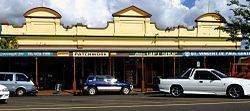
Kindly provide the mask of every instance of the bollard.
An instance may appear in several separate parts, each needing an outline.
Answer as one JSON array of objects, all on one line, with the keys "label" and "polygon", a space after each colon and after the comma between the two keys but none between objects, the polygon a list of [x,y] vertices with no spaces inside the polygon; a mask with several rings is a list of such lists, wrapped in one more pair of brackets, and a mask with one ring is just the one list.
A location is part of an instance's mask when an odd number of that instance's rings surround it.
[{"label": "bollard", "polygon": [[61,90],[62,86],[62,84],[56,84],[55,86],[55,90],[57,91],[58,94]]}]

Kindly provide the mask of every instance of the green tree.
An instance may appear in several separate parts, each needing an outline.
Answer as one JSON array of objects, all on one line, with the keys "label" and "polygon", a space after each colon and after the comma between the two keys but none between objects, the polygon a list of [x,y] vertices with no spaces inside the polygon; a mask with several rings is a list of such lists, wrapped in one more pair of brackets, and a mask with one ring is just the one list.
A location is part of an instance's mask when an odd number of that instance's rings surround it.
[{"label": "green tree", "polygon": [[[224,27],[220,27],[216,29],[219,29],[223,31],[226,32],[230,35],[230,38],[228,40],[235,42],[240,41],[242,41],[242,45],[244,41],[248,46],[247,50],[249,47],[249,43],[250,27],[250,0],[246,0],[246,3],[240,3],[239,0],[231,0],[228,6],[231,6],[235,8],[231,9],[233,11],[234,15],[233,17],[229,17],[229,21],[226,23]],[[239,36],[242,35],[242,37]]]},{"label": "green tree", "polygon": [[17,49],[18,47],[18,43],[16,37],[2,37],[0,40],[0,48],[3,49]]}]

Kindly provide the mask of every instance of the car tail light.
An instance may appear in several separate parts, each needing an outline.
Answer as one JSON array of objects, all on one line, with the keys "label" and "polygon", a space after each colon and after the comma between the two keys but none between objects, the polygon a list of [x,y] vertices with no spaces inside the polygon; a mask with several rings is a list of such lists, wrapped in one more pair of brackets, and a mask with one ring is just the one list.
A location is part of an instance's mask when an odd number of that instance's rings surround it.
[{"label": "car tail light", "polygon": [[38,87],[36,85],[32,85],[32,88],[35,89]]}]

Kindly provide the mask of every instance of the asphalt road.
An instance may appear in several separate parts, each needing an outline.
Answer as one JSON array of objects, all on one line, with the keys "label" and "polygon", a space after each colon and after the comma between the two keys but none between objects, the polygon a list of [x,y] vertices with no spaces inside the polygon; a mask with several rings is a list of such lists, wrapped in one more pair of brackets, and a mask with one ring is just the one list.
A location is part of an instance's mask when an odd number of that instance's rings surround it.
[{"label": "asphalt road", "polygon": [[208,96],[187,96],[179,98],[174,98],[170,96],[165,96],[161,94],[152,94],[148,95],[108,95],[86,96],[47,96],[15,97],[11,97],[6,104],[0,104],[0,111],[250,111],[250,98],[240,99],[231,99],[226,97]]}]

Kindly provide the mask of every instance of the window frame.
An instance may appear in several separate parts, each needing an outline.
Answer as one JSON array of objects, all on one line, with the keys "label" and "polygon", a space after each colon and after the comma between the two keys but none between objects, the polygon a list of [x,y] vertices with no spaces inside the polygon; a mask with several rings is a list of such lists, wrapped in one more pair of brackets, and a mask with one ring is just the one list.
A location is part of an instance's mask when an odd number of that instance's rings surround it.
[{"label": "window frame", "polygon": [[[104,76],[96,76],[95,81],[98,82],[106,82],[105,79],[107,78]],[[102,78],[103,80],[104,81],[99,81],[99,78]]]},{"label": "window frame", "polygon": [[[218,76],[214,74],[210,71],[197,70],[197,71],[196,70],[193,78],[195,79],[193,80],[221,80]],[[201,71],[206,72],[210,72],[208,73],[214,77],[209,79],[205,79],[197,78],[199,79],[195,78],[197,74],[198,73],[196,72],[200,72],[198,71],[203,72]],[[201,76],[200,75],[200,77],[201,77]]]},{"label": "window frame", "polygon": [[9,81],[13,81],[13,74],[5,74],[5,76],[4,81],[8,81],[7,77],[7,75],[11,75],[11,79]]},{"label": "window frame", "polygon": [[1,80],[0,81],[6,81],[5,78],[6,74],[1,74],[0,73],[1,77],[3,75],[3,79]]},{"label": "window frame", "polygon": [[[28,77],[23,74],[16,74],[16,81],[28,81]],[[18,79],[18,75],[21,75],[25,77],[27,79],[25,80],[20,80]]]}]

